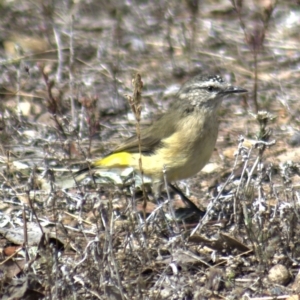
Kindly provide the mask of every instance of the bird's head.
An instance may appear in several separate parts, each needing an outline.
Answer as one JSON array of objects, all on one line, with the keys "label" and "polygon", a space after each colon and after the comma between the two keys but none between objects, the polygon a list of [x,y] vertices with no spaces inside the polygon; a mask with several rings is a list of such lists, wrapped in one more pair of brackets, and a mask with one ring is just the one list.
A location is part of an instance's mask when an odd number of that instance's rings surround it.
[{"label": "bird's head", "polygon": [[248,91],[240,87],[234,86],[224,81],[222,77],[218,75],[209,76],[197,75],[191,79],[186,82],[178,92],[178,97],[181,101],[185,101],[187,105],[199,107],[217,107],[226,96],[236,93],[244,93]]}]

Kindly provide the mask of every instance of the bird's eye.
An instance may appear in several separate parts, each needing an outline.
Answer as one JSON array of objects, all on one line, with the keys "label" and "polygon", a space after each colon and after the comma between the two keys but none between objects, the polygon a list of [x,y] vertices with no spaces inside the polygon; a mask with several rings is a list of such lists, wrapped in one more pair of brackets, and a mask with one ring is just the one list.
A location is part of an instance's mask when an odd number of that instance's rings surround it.
[{"label": "bird's eye", "polygon": [[212,86],[208,86],[207,90],[210,92],[214,91],[214,87]]}]

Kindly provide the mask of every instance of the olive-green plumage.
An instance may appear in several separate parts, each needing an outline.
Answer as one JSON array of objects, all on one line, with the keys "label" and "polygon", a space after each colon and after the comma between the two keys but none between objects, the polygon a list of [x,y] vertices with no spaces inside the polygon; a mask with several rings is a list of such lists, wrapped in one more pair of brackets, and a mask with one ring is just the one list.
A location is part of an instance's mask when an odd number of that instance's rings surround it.
[{"label": "olive-green plumage", "polygon": [[[241,93],[248,92],[244,89],[227,84],[220,76],[204,76],[198,75],[185,83],[179,91],[170,106],[167,112],[161,116],[149,127],[141,130],[141,136],[142,166],[144,174],[151,178],[156,187],[156,193],[159,193],[159,187],[163,180],[163,170],[165,170],[168,182],[183,179],[192,176],[201,170],[208,161],[214,149],[218,133],[217,111],[223,98],[234,93]],[[122,167],[132,167],[139,171],[139,141],[135,135],[126,140],[109,155],[103,158],[97,159],[92,163],[91,168],[79,171],[79,175],[91,169],[96,169]]]}]

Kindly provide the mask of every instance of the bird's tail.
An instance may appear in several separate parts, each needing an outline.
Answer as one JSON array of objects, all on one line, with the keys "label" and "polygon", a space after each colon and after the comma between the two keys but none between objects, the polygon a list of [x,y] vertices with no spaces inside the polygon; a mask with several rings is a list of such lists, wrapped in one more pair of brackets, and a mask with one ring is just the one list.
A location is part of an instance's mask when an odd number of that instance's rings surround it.
[{"label": "bird's tail", "polygon": [[[75,187],[79,185],[85,185],[91,183],[106,183],[108,182],[116,184],[123,184],[129,178],[135,177],[134,172],[136,166],[134,154],[126,152],[120,152],[111,154],[101,159],[98,159],[92,162],[89,166],[84,168],[56,181],[56,185],[64,189]],[[139,181],[138,179],[135,180]]]}]

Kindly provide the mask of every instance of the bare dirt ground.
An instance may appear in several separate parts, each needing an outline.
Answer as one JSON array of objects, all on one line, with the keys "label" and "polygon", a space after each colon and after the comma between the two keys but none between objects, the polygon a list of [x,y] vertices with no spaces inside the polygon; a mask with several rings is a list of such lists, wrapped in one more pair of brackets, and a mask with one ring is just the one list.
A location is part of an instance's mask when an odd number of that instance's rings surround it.
[{"label": "bare dirt ground", "polygon": [[[62,1],[1,0],[0,5],[0,107],[0,169],[1,299],[299,299],[300,287],[299,267],[300,257],[299,231],[300,205],[299,124],[300,10],[299,1],[242,1],[211,0],[159,1],[98,1],[94,0]],[[118,182],[119,178],[111,178],[105,182],[92,182],[65,189],[60,186],[71,173],[87,165],[94,158],[106,155],[123,139],[135,133],[136,122],[125,95],[132,95],[132,79],[138,72],[143,79],[141,126],[147,125],[166,109],[183,82],[199,73],[220,74],[228,81],[249,90],[247,95],[232,97],[224,102],[220,111],[220,129],[217,145],[209,164],[195,177],[176,184],[203,213],[200,217],[194,214],[188,218],[176,218],[185,206],[179,195],[167,189],[164,193],[165,202],[159,205],[149,200],[145,208],[143,194],[130,182]],[[153,199],[150,188],[147,195]]]}]

